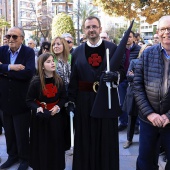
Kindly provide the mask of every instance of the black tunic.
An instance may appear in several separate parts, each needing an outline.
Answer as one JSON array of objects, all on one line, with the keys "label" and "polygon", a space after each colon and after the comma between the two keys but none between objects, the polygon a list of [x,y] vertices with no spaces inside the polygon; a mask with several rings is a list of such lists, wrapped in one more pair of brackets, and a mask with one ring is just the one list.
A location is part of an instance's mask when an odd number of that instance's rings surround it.
[{"label": "black tunic", "polygon": [[[32,115],[30,133],[30,166],[35,170],[64,170],[65,166],[65,162],[64,139],[64,131],[65,121],[63,113],[62,115],[62,110],[58,113],[48,118],[41,118],[37,116],[36,115],[36,109],[39,107],[34,100],[36,99],[41,102],[52,103],[58,100],[59,98],[59,102],[56,104],[61,108],[62,108],[66,100],[66,95],[65,88],[62,84],[58,89],[57,87],[57,93],[56,91],[55,95],[49,96],[44,96],[40,89],[40,81],[38,77],[34,79],[33,80],[30,85],[27,97],[27,102],[28,106],[30,106],[32,110]],[[50,84],[54,85],[53,82],[54,82],[53,78],[49,78],[45,80],[47,84],[45,85]]]},{"label": "black tunic", "polygon": [[[99,79],[102,73],[106,66],[106,57],[102,55],[102,61],[99,66],[93,67],[88,61],[88,56],[85,55],[85,44],[83,44],[76,48],[72,55],[74,60],[71,76],[69,88],[69,100],[75,102],[76,106],[75,115],[75,134],[73,162],[73,170],[119,170],[119,157],[118,134],[118,121],[116,116],[113,118],[108,117],[106,118],[97,118],[90,116],[90,115],[96,95],[94,91],[83,90],[85,91],[80,90],[79,82],[93,83]],[[110,56],[112,56],[117,47],[113,43],[105,42],[104,45],[104,50],[109,47],[110,51]],[[106,100],[105,98],[100,100]],[[105,54],[105,51],[102,53]],[[98,56],[95,58],[99,58]],[[100,58],[98,61],[100,62]]]}]

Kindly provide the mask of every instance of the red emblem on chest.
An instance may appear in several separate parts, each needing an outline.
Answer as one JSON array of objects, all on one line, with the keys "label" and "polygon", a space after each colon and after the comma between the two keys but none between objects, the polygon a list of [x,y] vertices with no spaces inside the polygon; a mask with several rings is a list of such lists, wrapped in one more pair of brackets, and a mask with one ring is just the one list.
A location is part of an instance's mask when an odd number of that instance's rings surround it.
[{"label": "red emblem on chest", "polygon": [[47,97],[48,98],[54,97],[58,91],[57,87],[55,86],[53,85],[55,84],[46,84],[45,87],[46,87],[43,91],[43,95]]},{"label": "red emblem on chest", "polygon": [[88,63],[93,66],[95,67],[99,66],[102,61],[101,55],[100,57],[98,54],[92,54],[91,57],[88,58]]}]

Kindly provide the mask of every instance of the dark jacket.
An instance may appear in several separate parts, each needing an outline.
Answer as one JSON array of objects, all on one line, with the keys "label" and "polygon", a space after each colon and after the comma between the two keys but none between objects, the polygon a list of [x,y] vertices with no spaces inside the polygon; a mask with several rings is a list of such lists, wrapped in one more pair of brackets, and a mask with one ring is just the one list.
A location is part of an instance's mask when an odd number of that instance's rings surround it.
[{"label": "dark jacket", "polygon": [[[164,100],[163,107],[161,102],[162,100],[166,95],[161,98],[161,87],[164,74],[164,67],[163,54],[160,43],[151,47],[145,50],[142,55],[135,69],[134,84],[134,93],[135,99],[140,110],[140,114],[139,115],[142,120],[149,122],[147,118],[148,115],[152,113],[165,114],[165,112],[170,120],[170,114],[168,113],[170,109],[170,105],[166,104],[166,100]],[[170,69],[169,71],[168,83],[168,87],[169,89],[170,81]]]},{"label": "dark jacket", "polygon": [[132,75],[129,74],[129,71],[131,71],[135,72],[135,66],[139,60],[140,59],[134,59],[132,60],[131,60],[127,73],[126,78],[127,76],[128,84],[128,85],[125,98],[123,105],[122,110],[125,112],[129,115],[134,116],[138,116],[138,109],[135,101],[133,89],[133,84],[134,84],[133,82],[134,74]]},{"label": "dark jacket", "polygon": [[3,64],[0,64],[0,101],[1,109],[5,112],[11,114],[21,114],[28,110],[28,108],[26,105],[26,96],[29,84],[32,77],[35,72],[35,55],[34,50],[30,48],[23,45],[22,46],[15,62],[15,64],[21,64],[25,66],[25,69],[20,71],[8,71],[8,66],[10,63],[10,54],[8,50],[9,48],[8,46],[4,46],[0,47],[0,62]]},{"label": "dark jacket", "polygon": [[131,60],[128,70],[127,74],[126,75],[127,79],[129,83],[133,84],[133,81],[134,75],[129,75],[128,72],[131,71],[135,72],[135,66],[139,60],[140,59],[134,59],[132,60]]},{"label": "dark jacket", "polygon": [[[130,49],[130,54],[129,63],[132,59],[136,59],[138,56],[139,52],[141,48],[140,46],[134,43],[133,44],[133,45]],[[125,62],[126,55],[125,53],[123,59],[124,61]]]}]

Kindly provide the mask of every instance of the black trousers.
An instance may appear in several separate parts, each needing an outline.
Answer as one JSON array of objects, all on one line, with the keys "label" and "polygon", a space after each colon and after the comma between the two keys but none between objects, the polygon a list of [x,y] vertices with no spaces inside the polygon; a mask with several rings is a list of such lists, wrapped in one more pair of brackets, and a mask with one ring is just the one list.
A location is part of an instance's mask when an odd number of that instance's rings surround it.
[{"label": "black trousers", "polygon": [[30,119],[31,113],[32,112],[28,111],[22,114],[12,115],[7,113],[3,113],[4,124],[5,136],[6,138],[7,152],[10,158],[11,157],[15,157],[21,160],[28,161],[29,155],[29,133]]},{"label": "black trousers", "polygon": [[1,109],[0,111],[0,132],[1,132],[3,125],[3,114]]},{"label": "black trousers", "polygon": [[132,141],[134,134],[135,127],[137,118],[139,117],[137,116],[133,116],[129,115],[128,118],[128,122],[127,135],[127,139],[128,141]]}]

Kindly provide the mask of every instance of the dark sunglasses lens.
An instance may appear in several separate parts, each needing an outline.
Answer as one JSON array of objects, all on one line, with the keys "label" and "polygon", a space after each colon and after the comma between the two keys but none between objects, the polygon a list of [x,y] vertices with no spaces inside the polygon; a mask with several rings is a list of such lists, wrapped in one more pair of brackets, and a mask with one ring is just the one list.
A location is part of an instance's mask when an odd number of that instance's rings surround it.
[{"label": "dark sunglasses lens", "polygon": [[11,35],[6,35],[5,37],[8,39],[10,39]]},{"label": "dark sunglasses lens", "polygon": [[68,40],[67,42],[68,44],[72,43],[72,42]]},{"label": "dark sunglasses lens", "polygon": [[15,40],[19,37],[16,35],[14,35],[11,37]]},{"label": "dark sunglasses lens", "polygon": [[17,35],[6,35],[6,38],[9,39],[12,37],[15,41],[18,37]]}]

